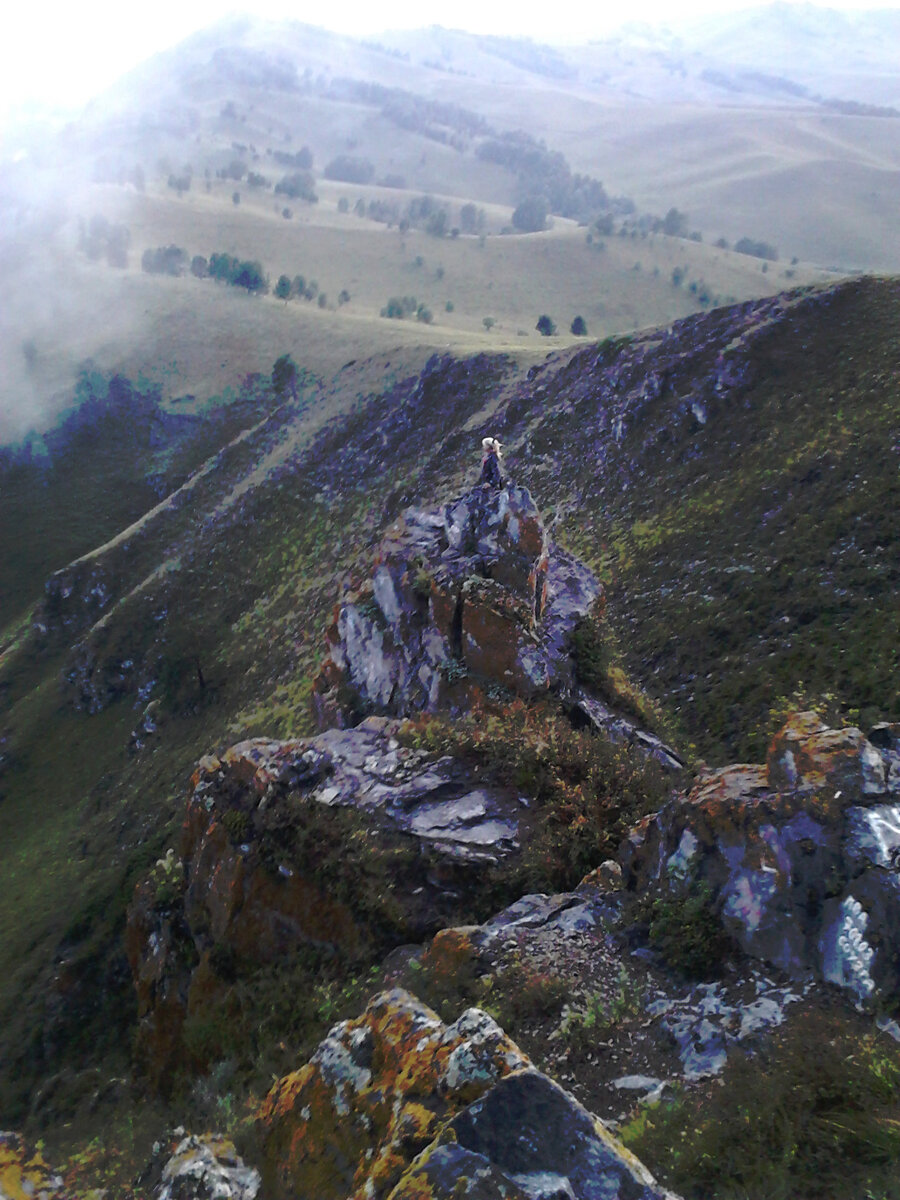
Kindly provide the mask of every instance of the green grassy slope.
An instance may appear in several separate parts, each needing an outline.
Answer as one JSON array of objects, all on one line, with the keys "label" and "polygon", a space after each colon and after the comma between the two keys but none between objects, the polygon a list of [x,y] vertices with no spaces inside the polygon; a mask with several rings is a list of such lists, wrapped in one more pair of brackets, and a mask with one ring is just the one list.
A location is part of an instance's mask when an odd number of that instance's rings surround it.
[{"label": "green grassy slope", "polygon": [[[183,502],[173,500],[140,528],[87,558],[71,579],[83,590],[103,579],[111,594],[100,621],[85,607],[71,627],[53,625],[65,608],[39,613],[52,627],[44,639],[18,633],[0,662],[0,788],[6,833],[0,850],[0,1049],[7,1068],[0,1083],[0,1108],[17,1122],[35,1102],[34,1116],[49,1120],[72,1109],[88,1069],[125,1070],[131,1000],[120,940],[124,909],[135,880],[174,837],[187,777],[198,756],[246,736],[310,732],[309,691],[322,650],[322,633],[344,576],[364,562],[387,523],[409,503],[430,505],[455,494],[475,478],[480,435],[488,430],[503,439],[512,478],[530,487],[557,536],[594,565],[608,581],[610,614],[627,665],[710,760],[759,755],[768,707],[798,686],[832,692],[866,719],[898,716],[895,516],[898,501],[896,396],[900,289],[895,281],[864,281],[717,310],[638,337],[563,350],[539,361],[501,356],[432,359],[423,373],[391,354],[349,366],[305,406],[286,405],[220,458]],[[137,755],[128,752],[129,736],[149,698],[159,701],[159,731]],[[40,1099],[39,1083],[52,1071],[64,1072],[53,1098]],[[83,711],[86,683],[97,712]]]},{"label": "green grassy slope", "polygon": [[[900,715],[895,517],[899,498],[897,391],[899,363],[900,288],[896,281],[861,280],[833,289],[713,314],[672,327],[662,339],[626,347],[607,360],[587,351],[571,359],[568,372],[548,377],[540,415],[531,412],[531,426],[512,425],[521,440],[522,470],[554,495],[560,509],[562,535],[595,561],[610,582],[610,602],[626,659],[640,679],[674,711],[704,757],[758,760],[764,750],[768,709],[801,688],[811,695],[834,694],[846,714],[866,722]],[[543,454],[560,463],[581,464],[576,475],[544,469]],[[621,443],[609,434],[610,423],[618,412],[625,417]],[[664,384],[660,397],[644,386],[649,375]]]}]

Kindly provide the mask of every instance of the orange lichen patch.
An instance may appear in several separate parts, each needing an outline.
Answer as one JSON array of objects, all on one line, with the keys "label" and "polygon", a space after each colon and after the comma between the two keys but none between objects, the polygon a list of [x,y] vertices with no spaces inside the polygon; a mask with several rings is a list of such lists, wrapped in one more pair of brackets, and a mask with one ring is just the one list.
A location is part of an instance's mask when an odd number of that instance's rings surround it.
[{"label": "orange lichen patch", "polygon": [[458,981],[472,972],[478,959],[478,951],[471,939],[470,932],[478,926],[449,928],[439,931],[423,955],[421,961],[422,969],[428,972],[432,986],[438,992],[446,991]]},{"label": "orange lichen patch", "polygon": [[[546,560],[546,536],[543,524],[538,514],[534,512],[517,517],[518,533],[515,539],[516,547],[522,555],[542,556]],[[504,532],[510,527],[510,514],[506,515],[504,522]]]},{"label": "orange lichen patch", "polygon": [[61,1177],[53,1172],[38,1150],[28,1146],[21,1135],[13,1133],[0,1133],[0,1196],[7,1200],[48,1200],[58,1197],[63,1200],[63,1182]]},{"label": "orange lichen patch", "polygon": [[[839,821],[846,806],[855,802],[853,794],[842,795],[832,787],[815,790],[807,786],[779,791],[771,789],[767,767],[739,764],[703,774],[681,803],[691,832],[703,846],[711,847],[720,842],[753,841],[767,824],[780,825],[802,812],[823,825],[832,825]],[[646,835],[649,826],[646,821],[631,834],[633,839]]]},{"label": "orange lichen patch", "polygon": [[444,1025],[433,1011],[406,992],[397,990],[374,997],[363,1016],[335,1027],[306,1067],[275,1084],[257,1116],[265,1145],[268,1183],[275,1196],[314,1195],[320,1200],[342,1200],[346,1197],[384,1198],[395,1185],[414,1157],[430,1144],[446,1120],[512,1070],[528,1065],[528,1060],[487,1016],[472,1009],[450,1027]]},{"label": "orange lichen patch", "polygon": [[191,786],[195,789],[202,779],[215,775],[221,768],[222,764],[220,759],[214,755],[204,755],[200,759],[194,772],[191,777]]},{"label": "orange lichen patch", "polygon": [[259,861],[258,855],[233,845],[223,818],[228,814],[207,810],[202,797],[190,800],[182,837],[182,853],[188,861],[189,884],[183,900],[189,923],[207,928],[214,941],[230,945],[238,954],[260,962],[271,961],[302,941],[329,941],[356,950],[361,936],[349,908],[333,900],[307,878],[287,868],[276,877]]},{"label": "orange lichen patch", "polygon": [[[463,657],[469,670],[477,675],[494,680],[526,695],[534,694],[539,688],[521,667],[523,653],[538,645],[532,631],[532,615],[523,601],[491,580],[469,579],[463,587],[464,604],[462,617]],[[540,683],[547,685],[546,677]]]},{"label": "orange lichen patch", "polygon": [[735,764],[714,771],[702,773],[688,795],[685,802],[693,807],[707,809],[711,814],[717,810],[728,810],[738,803],[744,806],[749,802],[771,794],[765,767],[753,764]]},{"label": "orange lichen patch", "polygon": [[859,797],[861,793],[877,794],[884,790],[884,769],[879,757],[860,730],[854,727],[827,729],[815,713],[800,713],[793,715],[772,741],[767,756],[767,768],[770,785],[782,789],[804,788],[815,789],[829,788],[847,792],[849,797]]},{"label": "orange lichen patch", "polygon": [[232,778],[242,784],[251,784],[257,793],[263,793],[269,785],[277,780],[283,763],[302,750],[305,743],[295,740],[282,742],[264,738],[244,740],[229,748],[223,756],[222,761]]}]

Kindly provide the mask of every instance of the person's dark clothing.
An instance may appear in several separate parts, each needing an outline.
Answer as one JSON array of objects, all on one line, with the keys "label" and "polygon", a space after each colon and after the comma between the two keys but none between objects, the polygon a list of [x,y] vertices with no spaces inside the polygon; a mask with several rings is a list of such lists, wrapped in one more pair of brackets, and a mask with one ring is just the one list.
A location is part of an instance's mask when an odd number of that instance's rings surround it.
[{"label": "person's dark clothing", "polygon": [[495,453],[487,453],[484,458],[479,483],[483,485],[487,485],[499,489],[503,487],[503,482],[500,470],[498,458]]}]

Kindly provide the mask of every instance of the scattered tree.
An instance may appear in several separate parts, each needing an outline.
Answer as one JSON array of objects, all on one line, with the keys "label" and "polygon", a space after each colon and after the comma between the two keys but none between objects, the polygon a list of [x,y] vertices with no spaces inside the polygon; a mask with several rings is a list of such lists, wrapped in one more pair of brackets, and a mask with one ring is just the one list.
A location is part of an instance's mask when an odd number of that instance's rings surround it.
[{"label": "scattered tree", "polygon": [[577,315],[573,320],[570,327],[571,333],[575,336],[582,337],[587,336],[588,331],[585,320],[581,315]]},{"label": "scattered tree", "polygon": [[348,155],[339,155],[325,166],[323,173],[326,179],[359,184],[368,184],[374,178],[375,170],[373,164],[366,159]]},{"label": "scattered tree", "polygon": [[240,263],[233,282],[235,286],[245,288],[248,293],[263,293],[268,291],[268,281],[259,262],[247,260]]},{"label": "scattered tree", "polygon": [[209,273],[212,278],[232,285],[246,288],[248,292],[261,293],[268,292],[269,282],[260,263],[256,261],[240,260],[228,253],[212,253],[209,260]]},{"label": "scattered tree", "polygon": [[276,395],[283,398],[289,393],[296,402],[297,398],[297,389],[298,369],[290,354],[286,354],[279,357],[273,365],[272,376],[272,387]]},{"label": "scattered tree", "polygon": [[736,252],[757,257],[765,260],[776,261],[779,253],[775,247],[762,241],[756,241],[745,236],[735,243],[734,248]]},{"label": "scattered tree", "polygon": [[597,232],[600,236],[611,236],[614,231],[614,222],[612,213],[607,213],[600,216],[595,220],[594,227]]},{"label": "scattered tree", "polygon": [[473,203],[466,203],[460,208],[460,230],[467,234],[474,234],[479,232],[483,229],[486,220],[484,210]]},{"label": "scattered tree", "polygon": [[240,192],[236,191],[232,195],[232,201],[235,206],[239,205],[241,201],[241,197]]},{"label": "scattered tree", "polygon": [[314,177],[309,171],[302,171],[286,175],[276,184],[274,191],[276,195],[284,195],[291,199],[301,199],[311,203],[316,203],[318,199],[314,186]]},{"label": "scattered tree", "polygon": [[143,252],[141,264],[142,270],[148,273],[166,274],[176,276],[184,275],[188,262],[188,256],[185,250],[172,244],[167,247],[149,248]]},{"label": "scattered tree", "polygon": [[445,237],[448,227],[448,215],[446,209],[441,208],[428,217],[425,228],[428,234],[435,237]]},{"label": "scattered tree", "polygon": [[549,207],[545,196],[534,195],[525,198],[514,210],[512,216],[512,225],[521,232],[537,232],[545,229]]},{"label": "scattered tree", "polygon": [[204,278],[208,276],[209,272],[209,268],[207,260],[203,255],[196,255],[192,258],[190,268],[191,274],[198,278]]},{"label": "scattered tree", "polygon": [[495,318],[489,316],[482,319],[482,323],[485,329],[489,332],[493,327],[496,323]]},{"label": "scattered tree", "polygon": [[661,231],[668,236],[682,237],[686,236],[687,230],[687,215],[676,208],[672,206],[668,211],[661,224]]},{"label": "scattered tree", "polygon": [[286,301],[290,299],[292,291],[292,286],[290,278],[286,275],[282,273],[277,281],[274,292],[276,298]]},{"label": "scattered tree", "polygon": [[539,318],[536,327],[537,331],[546,337],[555,335],[557,331],[557,327],[548,314],[542,314]]},{"label": "scattered tree", "polygon": [[395,319],[403,319],[414,314],[418,315],[419,310],[424,309],[425,305],[420,305],[414,296],[392,296],[380,311],[380,316]]}]

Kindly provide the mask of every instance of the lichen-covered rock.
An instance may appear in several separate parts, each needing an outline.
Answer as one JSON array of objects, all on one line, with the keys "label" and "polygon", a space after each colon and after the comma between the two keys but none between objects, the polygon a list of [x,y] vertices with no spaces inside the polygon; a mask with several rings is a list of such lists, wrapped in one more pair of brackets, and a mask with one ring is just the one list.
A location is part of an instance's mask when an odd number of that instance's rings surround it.
[{"label": "lichen-covered rock", "polygon": [[882,796],[886,789],[886,764],[881,754],[857,728],[828,729],[813,712],[793,715],[772,742],[767,757],[767,773],[770,786],[785,790],[799,788],[843,790],[853,795],[868,796]]},{"label": "lichen-covered rock", "polygon": [[568,641],[576,622],[599,600],[601,587],[585,566],[551,543],[528,490],[510,485],[501,490],[477,488],[434,513],[410,509],[386,534],[376,555],[371,578],[343,596],[327,636],[329,654],[316,685],[315,700],[321,725],[352,723],[361,712],[374,711],[402,715],[441,708],[463,711],[480,691],[499,687],[527,697],[575,683]]},{"label": "lichen-covered rock", "polygon": [[690,793],[676,797],[632,832],[623,851],[630,887],[659,889],[673,896],[704,883],[725,927],[747,953],[769,961],[797,979],[813,973],[846,989],[860,1002],[876,995],[894,1004],[900,997],[900,883],[897,872],[900,843],[900,787],[894,783],[891,741],[876,746],[856,728],[828,729],[814,713],[794,714],[772,741],[765,766],[736,765],[700,775]]},{"label": "lichen-covered rock", "polygon": [[[220,756],[203,757],[194,774],[178,851],[170,850],[137,889],[128,913],[126,948],[137,992],[139,1019],[138,1057],[150,1079],[163,1087],[174,1064],[192,1065],[180,1043],[186,1017],[201,1012],[222,989],[217,962],[266,963],[285,958],[304,945],[323,945],[353,953],[370,944],[366,905],[372,903],[355,884],[339,896],[316,871],[322,845],[315,821],[338,808],[364,816],[366,866],[403,854],[403,884],[386,868],[379,897],[406,938],[430,935],[455,909],[459,895],[483,868],[519,850],[522,807],[515,791],[488,783],[458,760],[409,749],[397,741],[397,722],[373,716],[352,730],[332,730],[311,739],[284,741],[257,738],[234,745]],[[291,849],[297,828],[306,830],[306,840],[295,853]],[[311,837],[317,853],[310,857],[301,849]]]},{"label": "lichen-covered rock", "polygon": [[223,1137],[209,1134],[201,1136],[189,1135],[180,1142],[163,1168],[159,1186],[154,1193],[155,1200],[254,1200],[259,1192],[261,1180],[258,1171],[244,1164],[231,1141]]},{"label": "lichen-covered rock", "polygon": [[375,996],[360,1019],[337,1024],[306,1066],[276,1083],[262,1106],[258,1124],[264,1147],[266,1183],[275,1198],[306,1200],[364,1200],[467,1197],[471,1200],[511,1200],[556,1195],[582,1200],[647,1200],[661,1196],[648,1173],[575,1100],[537,1070],[488,1015],[469,1008],[450,1026],[407,992],[396,990]]},{"label": "lichen-covered rock", "polygon": [[62,1177],[47,1164],[38,1148],[31,1146],[18,1132],[0,1132],[0,1199],[5,1200],[66,1200],[68,1193],[64,1187]]}]

